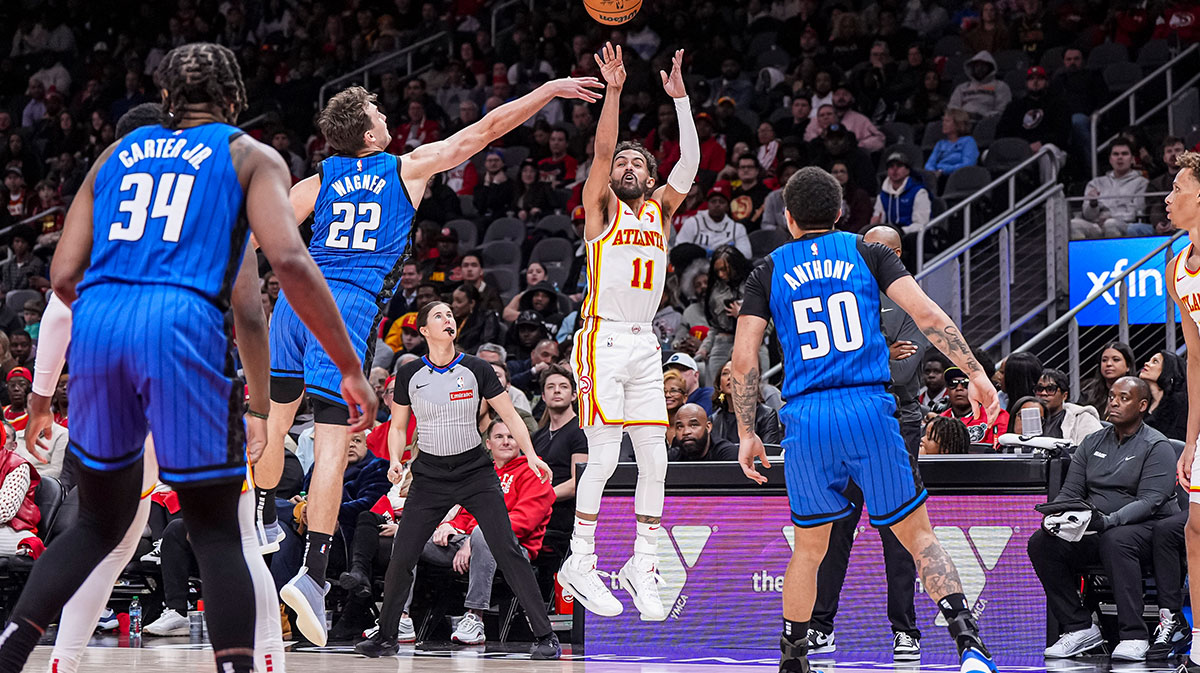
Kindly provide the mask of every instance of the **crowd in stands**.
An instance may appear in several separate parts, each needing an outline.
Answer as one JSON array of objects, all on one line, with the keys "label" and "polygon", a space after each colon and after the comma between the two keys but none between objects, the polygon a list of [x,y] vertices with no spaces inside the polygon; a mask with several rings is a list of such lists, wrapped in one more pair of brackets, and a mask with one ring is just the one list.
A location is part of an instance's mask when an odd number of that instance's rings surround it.
[{"label": "crowd in stands", "polygon": [[[800,166],[823,165],[844,185],[842,229],[862,233],[881,224],[897,233],[896,251],[912,267],[916,234],[942,212],[960,180],[974,170],[992,178],[1007,169],[987,153],[1003,145],[1021,159],[1049,147],[1053,170],[1087,198],[1069,226],[1071,238],[1143,235],[1172,231],[1155,192],[1167,191],[1187,141],[1152,128],[1128,128],[1103,154],[1112,170],[1092,178],[1088,116],[1116,92],[1113,64],[1155,68],[1164,52],[1200,40],[1200,7],[1193,2],[1107,4],[1067,0],[1003,0],[950,4],[933,1],[655,0],[627,25],[610,30],[586,19],[578,1],[554,0],[509,9],[493,42],[490,0],[309,0],[132,2],[137,21],[98,2],[36,1],[0,4],[0,191],[7,257],[0,267],[0,375],[4,419],[14,429],[0,469],[0,553],[29,553],[29,504],[40,476],[72,481],[66,455],[68,372],[52,400],[58,424],[48,465],[11,446],[21,432],[50,260],[68,207],[93,161],[115,138],[114,122],[129,108],[160,97],[150,74],[170,48],[196,39],[220,42],[237,53],[250,98],[247,130],[280,153],[297,181],[313,173],[330,150],[313,125],[321,85],[361,64],[445,30],[452,35],[449,55],[432,46],[416,56],[428,68],[409,78],[390,64],[373,71],[371,82],[391,127],[395,154],[450,135],[551,77],[597,74],[592,54],[604,39],[623,45],[628,78],[620,122],[623,136],[651,149],[662,181],[680,157],[675,109],[654,84],[676,47],[687,49],[686,75],[702,152],[698,179],[671,224],[671,272],[653,328],[663,347],[671,461],[733,460],[737,451],[728,366],[744,282],[755,261],[788,238],[780,187]],[[371,374],[381,401],[380,426],[352,440],[332,567],[344,570],[336,633],[350,638],[371,625],[368,612],[407,491],[386,481],[390,371],[425,352],[414,313],[433,300],[449,301],[459,325],[458,347],[492,363],[553,472],[552,494],[533,488],[511,490],[514,527],[531,561],[551,566],[564,555],[571,526],[576,462],[586,461],[587,443],[575,417],[570,347],[587,284],[580,189],[592,160],[597,107],[556,101],[495,146],[430,182],[417,209],[411,253],[380,321]],[[1008,432],[1024,433],[1022,410],[1039,412],[1043,434],[1083,446],[1112,431],[1102,420],[1129,430],[1128,375],[1146,382],[1145,427],[1181,440],[1186,413],[1183,363],[1172,353],[1149,354],[1139,372],[1134,354],[1122,343],[1105,346],[1081,400],[1070,402],[1068,375],[1021,354],[1001,362],[995,374],[1005,402],[999,420],[974,415],[967,396],[968,378],[936,352],[914,352],[894,338],[893,365],[914,383],[900,401],[916,421],[913,451],[959,454]],[[462,642],[479,642],[494,566],[466,511],[439,527],[422,558],[468,577]],[[156,495],[155,546],[142,560],[161,565],[166,611],[147,631],[171,636],[184,628],[192,563],[170,493]],[[312,418],[302,410],[290,437],[279,511],[292,525],[271,566],[281,585],[300,563],[305,483],[312,464]],[[764,382],[755,427],[768,444],[781,439],[779,390]],[[492,424],[484,437],[502,476],[520,463],[504,424]],[[1135,517],[1114,514],[1114,529],[1172,514],[1160,503]],[[268,313],[278,299],[279,285],[264,263],[262,293]],[[770,338],[759,351],[763,371],[779,359]]]}]

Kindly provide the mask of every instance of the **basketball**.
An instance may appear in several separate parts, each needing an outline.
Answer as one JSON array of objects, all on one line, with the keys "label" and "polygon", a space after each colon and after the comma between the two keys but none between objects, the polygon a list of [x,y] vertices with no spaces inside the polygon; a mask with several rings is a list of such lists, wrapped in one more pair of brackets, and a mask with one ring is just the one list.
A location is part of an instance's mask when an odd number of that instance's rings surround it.
[{"label": "basketball", "polygon": [[621,25],[633,19],[637,14],[642,4],[642,0],[584,0],[584,5],[591,17],[598,22],[605,25]]}]

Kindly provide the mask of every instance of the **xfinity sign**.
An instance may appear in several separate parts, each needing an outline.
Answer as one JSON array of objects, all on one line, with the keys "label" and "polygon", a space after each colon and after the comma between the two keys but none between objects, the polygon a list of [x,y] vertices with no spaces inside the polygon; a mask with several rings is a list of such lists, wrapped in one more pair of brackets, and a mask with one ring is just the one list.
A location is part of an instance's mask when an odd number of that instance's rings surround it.
[{"label": "xfinity sign", "polygon": [[[1074,306],[1097,294],[1110,281],[1167,240],[1165,236],[1071,241],[1069,245],[1069,276],[1070,304]],[[1129,324],[1152,324],[1165,322],[1168,297],[1164,277],[1167,254],[1163,253],[1126,277],[1124,282],[1127,290]],[[1119,323],[1119,287],[1115,285],[1077,314],[1079,326],[1114,325]],[[1186,245],[1186,240],[1173,245],[1172,253],[1176,253]],[[1180,320],[1177,307],[1175,320]]]}]

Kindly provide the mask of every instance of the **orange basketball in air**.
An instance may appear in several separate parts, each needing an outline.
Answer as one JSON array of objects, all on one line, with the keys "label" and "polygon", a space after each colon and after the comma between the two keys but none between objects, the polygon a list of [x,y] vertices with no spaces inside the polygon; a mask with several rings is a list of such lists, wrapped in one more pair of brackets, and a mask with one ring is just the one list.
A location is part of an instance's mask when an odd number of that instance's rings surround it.
[{"label": "orange basketball in air", "polygon": [[584,6],[593,19],[602,24],[612,26],[623,24],[633,19],[639,11],[643,0],[584,0]]}]

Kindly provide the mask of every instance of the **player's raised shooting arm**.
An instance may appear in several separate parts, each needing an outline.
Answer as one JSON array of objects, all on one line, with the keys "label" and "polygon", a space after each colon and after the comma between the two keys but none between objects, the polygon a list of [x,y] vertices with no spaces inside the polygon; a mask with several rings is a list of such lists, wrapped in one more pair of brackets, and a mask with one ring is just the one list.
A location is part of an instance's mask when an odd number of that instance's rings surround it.
[{"label": "player's raised shooting arm", "polygon": [[619,135],[620,98],[625,78],[621,46],[614,48],[607,43],[600,54],[595,56],[606,84],[605,97],[597,124],[593,158],[582,192],[582,199],[586,213],[585,238],[591,240],[600,236],[603,232],[607,217],[607,210],[614,196],[611,186],[611,175],[613,158]]},{"label": "player's raised shooting arm", "polygon": [[294,185],[289,192],[289,197],[295,216],[295,221],[297,225],[303,222],[313,213],[321,184],[321,176],[317,174],[304,179]]},{"label": "player's raised shooting arm", "polygon": [[672,98],[675,106],[679,130],[680,157],[664,184],[655,191],[654,197],[662,206],[664,227],[669,226],[671,217],[680,204],[685,200],[698,171],[700,158],[699,141],[689,100],[681,73],[684,50],[678,49],[672,59],[672,67],[669,75],[664,71],[660,71],[664,89]]},{"label": "player's raised shooting arm", "polygon": [[270,408],[269,385],[269,357],[268,324],[262,301],[257,272],[257,256],[252,246],[248,246],[232,290],[232,309],[238,350],[250,395],[248,410],[260,414],[267,414]]},{"label": "player's raised shooting arm", "polygon": [[279,214],[289,212],[288,186],[290,182],[290,174],[280,155],[247,136],[242,136],[231,142],[230,149],[244,189],[246,214],[258,244],[269,259],[283,289],[291,296],[305,298],[293,305],[298,316],[326,351],[343,376],[343,394],[350,408],[351,432],[362,430],[374,418],[378,401],[363,374],[361,361],[349,339],[343,320],[323,277],[307,251],[297,227]]},{"label": "player's raised shooting arm", "polygon": [[69,307],[77,297],[76,288],[89,265],[93,239],[94,177],[116,147],[115,143],[108,147],[92,165],[80,187],[64,219],[64,227],[51,264],[51,284],[55,294]]},{"label": "player's raised shooting arm", "polygon": [[549,103],[559,97],[593,102],[602,96],[599,92],[600,82],[593,77],[564,78],[548,82],[522,97],[504,104],[491,111],[481,119],[444,140],[421,145],[403,157],[401,164],[401,176],[410,194],[417,198],[424,193],[426,183],[434,174],[452,169],[470,158],[532,117]]}]

